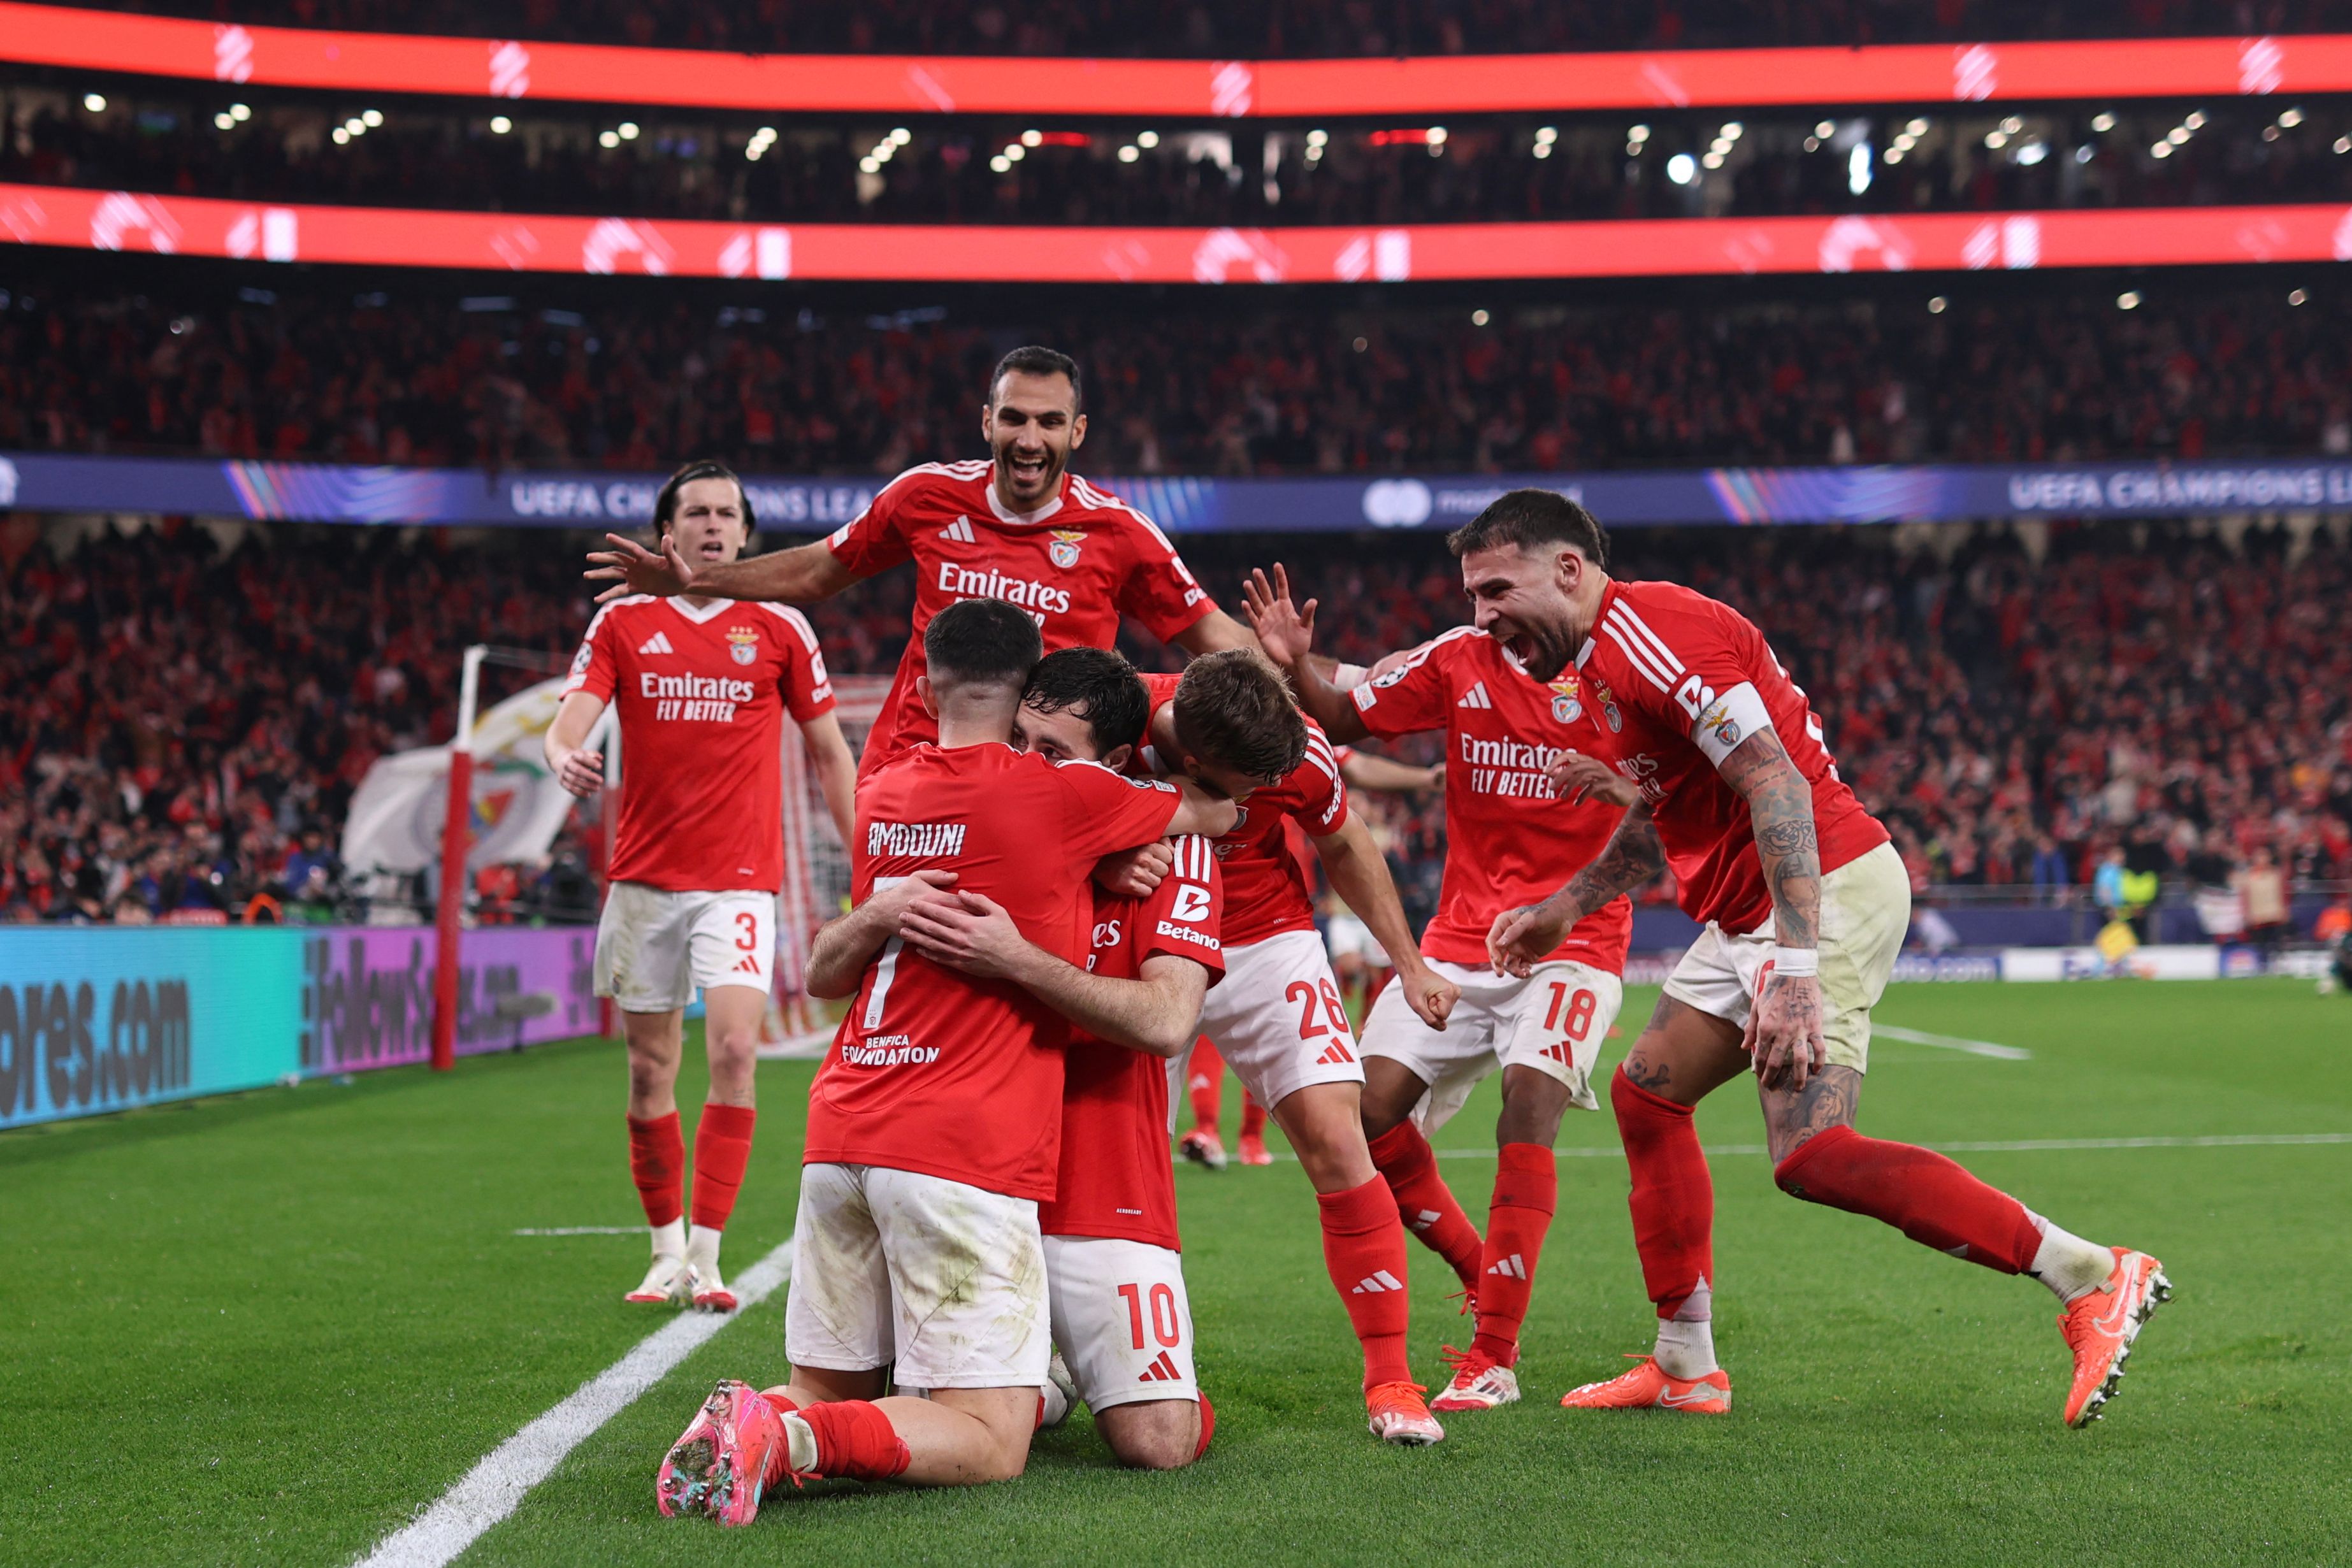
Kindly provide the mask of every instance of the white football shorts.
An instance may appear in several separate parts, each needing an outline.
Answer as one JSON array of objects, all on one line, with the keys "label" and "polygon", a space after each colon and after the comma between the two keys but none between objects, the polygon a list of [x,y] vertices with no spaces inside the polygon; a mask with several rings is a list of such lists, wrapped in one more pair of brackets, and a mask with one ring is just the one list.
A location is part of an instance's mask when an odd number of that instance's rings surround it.
[{"label": "white football shorts", "polygon": [[1053,1334],[1084,1403],[1094,1412],[1125,1404],[1161,1400],[1196,1401],[1199,1394],[1193,1360],[1193,1333],[1179,1252],[1130,1239],[1050,1235],[1043,1238]]},{"label": "white football shorts", "polygon": [[775,894],[763,891],[673,891],[618,881],[611,884],[601,916],[593,960],[594,995],[612,998],[625,1012],[655,1013],[681,1009],[693,999],[698,988],[740,985],[768,993],[773,978],[777,925]]},{"label": "white football shorts", "polygon": [[[1318,935],[1311,929],[1279,933],[1257,942],[1225,948],[1226,977],[1206,994],[1197,1030],[1215,1042],[1221,1054],[1260,1104],[1271,1108],[1297,1090],[1328,1082],[1361,1082],[1363,1076],[1351,1026]],[[1171,1108],[1185,1100],[1190,1046],[1170,1062]]]},{"label": "white football shorts", "polygon": [[[1819,972],[1826,1062],[1866,1071],[1871,1012],[1885,988],[1909,927],[1910,891],[1908,873],[1892,844],[1882,844],[1822,878],[1820,899]],[[1727,933],[1710,921],[1664,982],[1664,992],[1679,1001],[1745,1029],[1763,968],[1775,948],[1775,930],[1769,920],[1761,930],[1746,934]]]},{"label": "white football shorts", "polygon": [[1324,936],[1328,954],[1334,962],[1348,956],[1358,956],[1371,967],[1383,968],[1391,967],[1390,956],[1361,920],[1349,913],[1335,912],[1326,918]]},{"label": "white football shorts", "polygon": [[1480,1082],[1506,1066],[1527,1066],[1553,1076],[1569,1089],[1573,1104],[1587,1111],[1599,1109],[1589,1081],[1601,1047],[1622,1004],[1621,977],[1580,962],[1555,961],[1537,966],[1527,978],[1494,975],[1490,967],[1431,960],[1432,969],[1462,989],[1444,1031],[1432,1030],[1408,1006],[1400,988],[1392,985],[1377,998],[1364,1023],[1363,1054],[1396,1061],[1431,1087],[1415,1114],[1429,1132],[1442,1126],[1456,1113]]},{"label": "white football shorts", "polygon": [[866,1371],[895,1363],[897,1384],[918,1389],[1043,1386],[1051,1355],[1045,1257],[1034,1202],[924,1174],[877,1166],[813,1163],[803,1166],[794,1235],[794,1259],[786,1307],[787,1356],[793,1364],[836,1371]]}]

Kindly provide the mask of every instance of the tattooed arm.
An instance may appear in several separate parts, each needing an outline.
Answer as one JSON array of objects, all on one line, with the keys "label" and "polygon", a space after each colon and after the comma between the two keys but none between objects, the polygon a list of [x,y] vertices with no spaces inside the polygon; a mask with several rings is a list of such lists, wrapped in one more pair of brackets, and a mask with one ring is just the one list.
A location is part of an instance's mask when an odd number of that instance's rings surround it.
[{"label": "tattooed arm", "polygon": [[[1818,948],[1821,873],[1811,786],[1769,727],[1748,736],[1719,764],[1720,776],[1749,806],[1757,857],[1773,904],[1777,946],[1789,950]],[[1801,1088],[1824,1063],[1819,975],[1780,975],[1775,970],[1758,998],[1748,1026],[1748,1043],[1757,1072],[1768,1087]]]},{"label": "tattooed arm", "polygon": [[1487,944],[1494,972],[1525,977],[1543,956],[1552,951],[1579,919],[1654,879],[1664,866],[1664,855],[1647,801],[1633,800],[1599,857],[1574,876],[1567,885],[1541,903],[1504,912],[1490,928]]}]

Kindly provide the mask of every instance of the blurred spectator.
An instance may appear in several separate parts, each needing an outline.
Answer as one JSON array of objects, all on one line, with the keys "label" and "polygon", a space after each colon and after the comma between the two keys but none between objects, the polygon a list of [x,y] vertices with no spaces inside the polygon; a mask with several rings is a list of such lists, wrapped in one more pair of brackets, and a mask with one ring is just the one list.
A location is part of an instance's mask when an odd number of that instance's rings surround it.
[{"label": "blurred spectator", "polygon": [[2263,948],[2273,948],[2287,933],[2290,914],[2286,881],[2270,847],[2261,844],[2253,850],[2251,862],[2237,872],[2232,881],[2243,906],[2246,932],[2249,939]]}]

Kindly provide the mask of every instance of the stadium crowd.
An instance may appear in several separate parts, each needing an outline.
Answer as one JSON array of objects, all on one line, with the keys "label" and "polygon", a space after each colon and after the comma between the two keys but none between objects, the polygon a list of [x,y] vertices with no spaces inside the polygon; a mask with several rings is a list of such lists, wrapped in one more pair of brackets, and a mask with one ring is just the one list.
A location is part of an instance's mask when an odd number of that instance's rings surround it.
[{"label": "stadium crowd", "polygon": [[2321,0],[2131,0],[2118,6],[2079,0],[1812,0],[1743,5],[1735,0],[1276,0],[1270,5],[1240,0],[1047,0],[1034,5],[929,5],[921,0],[874,0],[853,8],[804,0],[761,0],[736,8],[682,4],[680,0],[90,0],[107,8],[197,16],[216,21],[767,52],[872,52],[1232,57],[1328,57],[1811,44],[1822,45],[2145,35],[2244,35],[2322,30],[2330,8]]},{"label": "stadium crowd", "polygon": [[1084,466],[1100,475],[1528,471],[1676,465],[2302,455],[2352,451],[2352,339],[2345,302],[2322,288],[2151,283],[2119,299],[2095,284],[1969,279],[1948,298],[1906,278],[1707,306],[1662,307],[1637,294],[1588,296],[1582,304],[1391,308],[1232,295],[1097,315],[1065,302],[1027,321],[963,322],[943,306],[881,317],[793,311],[769,292],[588,287],[588,310],[534,305],[511,294],[461,298],[410,279],[359,295],[268,274],[275,291],[159,275],[152,293],[91,284],[63,266],[0,294],[0,449],[299,457],[371,463],[657,470],[677,452],[710,453],[751,472],[887,474],[968,442],[987,365],[1018,340],[1084,344],[1092,414]]},{"label": "stadium crowd", "polygon": [[[1772,630],[1777,650],[1821,713],[1845,776],[1891,830],[1920,883],[2034,886],[2047,896],[2082,897],[2115,854],[2184,893],[2267,854],[2295,879],[2352,879],[2352,656],[2340,633],[2342,605],[2352,601],[2352,541],[2341,530],[2300,534],[2112,523],[2033,529],[1625,530],[1615,541],[1622,574],[1671,577],[1727,600]],[[242,917],[255,895],[332,908],[348,895],[333,851],[350,793],[378,755],[447,738],[460,647],[496,625],[500,642],[562,660],[590,614],[571,538],[244,528],[232,538],[187,524],[124,537],[17,518],[0,535],[0,915],[12,921]],[[1356,662],[1415,643],[1460,619],[1459,581],[1434,535],[1183,543],[1202,580],[1234,600],[1242,570],[1280,554],[1323,607],[1322,646]],[[910,585],[897,572],[811,610],[836,671],[887,672],[908,636]],[[1437,803],[1423,799],[1374,808],[1417,919],[1432,905],[1444,847]],[[579,907],[588,852],[574,831],[551,858],[492,887],[491,913]],[[1135,652],[1147,664],[1171,657],[1145,641]]]},{"label": "stadium crowd", "polygon": [[[915,120],[902,144],[873,126],[796,124],[761,135],[757,116],[515,105],[511,114],[395,103],[371,130],[346,107],[278,101],[229,116],[230,89],[200,99],[166,90],[110,97],[98,113],[65,87],[0,86],[0,180],[241,199],[759,222],[1327,224],[1791,214],[2336,201],[2352,194],[2351,118],[2334,103],[2217,103],[2177,148],[2168,138],[2181,110],[2090,104],[2012,114],[2001,105],[1927,116],[1907,110],[1822,121],[1818,112],[1657,113],[1544,125],[1528,117],[1401,128],[1078,125],[1042,131],[1019,120]],[[1868,178],[1853,177],[1857,146]]]}]

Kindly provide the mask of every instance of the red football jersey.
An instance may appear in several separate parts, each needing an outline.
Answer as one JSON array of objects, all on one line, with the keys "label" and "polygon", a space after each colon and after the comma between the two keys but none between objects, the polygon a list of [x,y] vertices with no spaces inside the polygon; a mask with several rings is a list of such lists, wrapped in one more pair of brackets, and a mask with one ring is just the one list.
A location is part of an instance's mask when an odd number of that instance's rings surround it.
[{"label": "red football jersey", "polygon": [[621,800],[608,877],[668,890],[777,890],[782,880],[781,757],[782,716],[804,724],[835,706],[816,634],[803,614],[785,605],[717,600],[695,608],[686,599],[628,595],[598,609],[574,660],[562,695],[584,691],[617,705],[622,752]]},{"label": "red football jersey", "polygon": [[[1039,1226],[1045,1234],[1125,1239],[1172,1250],[1180,1248],[1169,1139],[1168,1063],[1158,1058],[1075,1033],[1067,1051],[1056,1196],[1039,1208]],[[1212,987],[1224,975],[1220,932],[1223,883],[1209,841],[1188,835],[1172,841],[1177,862],[1151,896],[1141,900],[1103,900],[1096,908],[1089,970],[1121,980],[1136,978],[1149,957],[1171,956],[1203,965]]]},{"label": "red football jersey", "polygon": [[1743,935],[1769,928],[1774,913],[1754,844],[1749,806],[1716,772],[1720,763],[1746,737],[1769,727],[1811,786],[1821,868],[1832,872],[1889,839],[1839,777],[1805,695],[1789,678],[1757,627],[1728,606],[1677,584],[1612,581],[1603,595],[1597,624],[1575,659],[1589,689],[1583,700],[1598,706],[1609,756],[1648,800],[1686,914]]},{"label": "red football jersey", "polygon": [[936,738],[936,727],[916,694],[915,682],[924,672],[923,634],[932,616],[948,604],[967,599],[997,598],[1020,605],[1037,620],[1047,653],[1073,646],[1115,647],[1122,615],[1134,617],[1162,641],[1171,641],[1215,609],[1165,536],[1147,517],[1074,475],[1065,475],[1058,497],[1033,514],[1004,510],[992,485],[992,464],[982,460],[918,465],[895,478],[861,515],[826,540],[840,563],[861,579],[913,559],[919,576],[909,641],[862,758],[861,777],[912,744]]},{"label": "red football jersey", "polygon": [[[1573,671],[1548,685],[1535,681],[1494,638],[1463,626],[1423,644],[1393,670],[1351,693],[1356,707],[1370,731],[1384,737],[1443,727],[1446,733],[1444,809],[1447,845],[1438,910],[1422,937],[1424,956],[1468,966],[1487,963],[1486,936],[1499,914],[1549,897],[1599,855],[1622,815],[1621,809],[1594,802],[1573,805],[1557,797],[1544,769],[1565,750],[1609,756]],[[1631,902],[1621,896],[1578,922],[1549,957],[1580,962],[1620,975],[1631,934]]]},{"label": "red football jersey", "polygon": [[[1307,756],[1279,785],[1259,787],[1241,805],[1237,826],[1213,842],[1225,881],[1223,940],[1228,948],[1250,945],[1285,931],[1314,929],[1314,910],[1304,868],[1286,840],[1285,822],[1294,818],[1310,837],[1325,836],[1344,827],[1349,819],[1347,793],[1330,745],[1319,726],[1308,718]],[[1181,677],[1177,674],[1146,674],[1154,716],[1171,700]],[[1150,771],[1164,771],[1154,747],[1141,747],[1139,763]]]},{"label": "red football jersey", "polygon": [[[1006,982],[980,980],[935,965],[893,937],[870,964],[813,1085],[804,1161],[870,1165],[921,1172],[1019,1197],[1052,1197],[1057,1164],[1066,1024],[1028,992]],[[958,891],[983,894],[1005,908],[1026,938],[1076,964],[1086,960],[1093,904],[1088,882],[1099,857],[1160,839],[1181,804],[1172,786],[1127,778],[1093,763],[1057,764],[995,744],[941,750],[927,744],[868,776],[858,789],[852,894],[860,904],[886,882],[930,868],[956,873]]]}]

